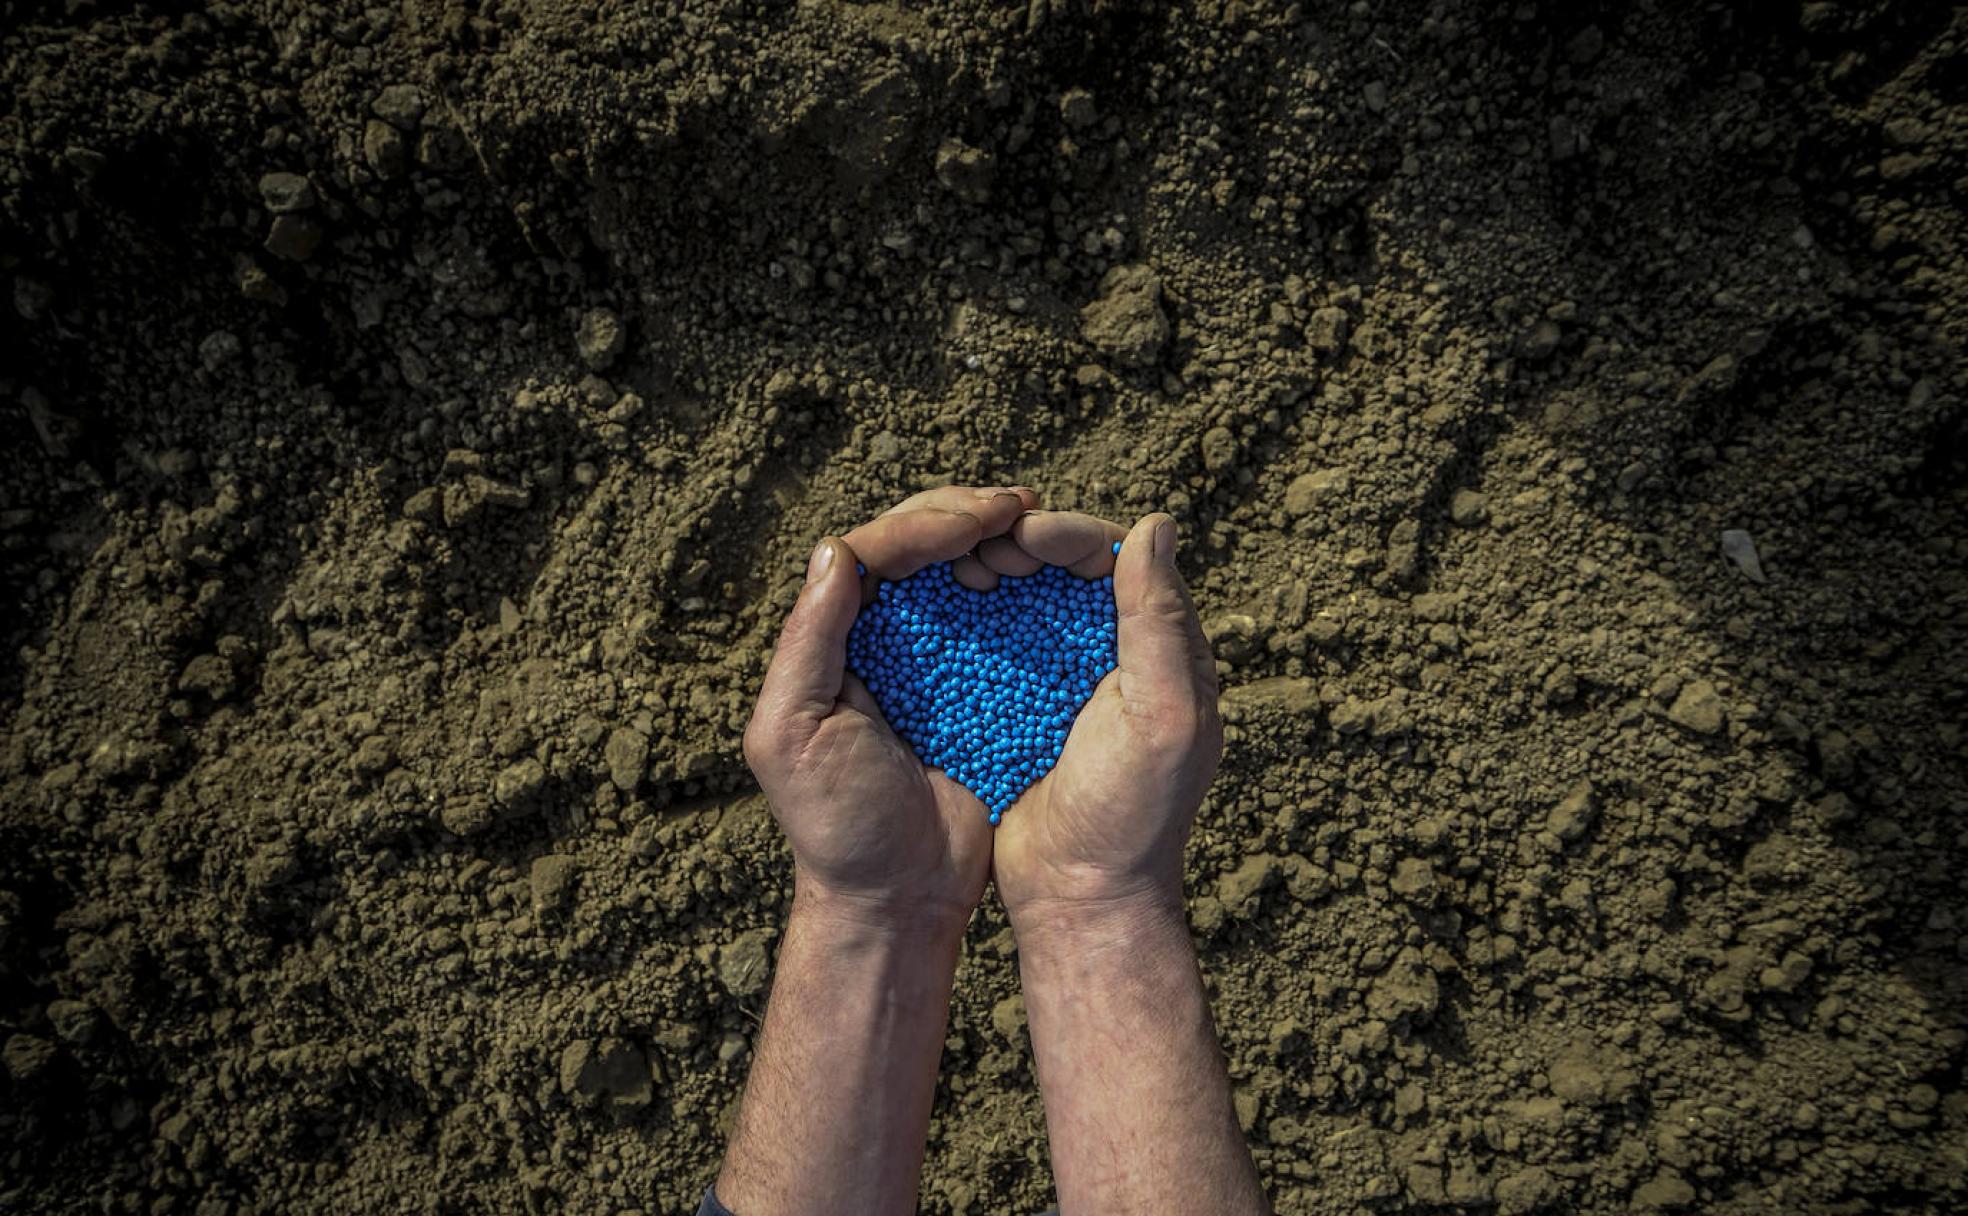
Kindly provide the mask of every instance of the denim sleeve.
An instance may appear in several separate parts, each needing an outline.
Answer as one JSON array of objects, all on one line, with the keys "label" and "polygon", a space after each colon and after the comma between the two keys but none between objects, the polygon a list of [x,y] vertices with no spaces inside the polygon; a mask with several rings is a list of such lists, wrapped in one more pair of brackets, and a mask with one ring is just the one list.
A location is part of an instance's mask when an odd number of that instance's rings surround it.
[{"label": "denim sleeve", "polygon": [[717,1198],[713,1187],[708,1189],[697,1212],[697,1216],[734,1216]]}]

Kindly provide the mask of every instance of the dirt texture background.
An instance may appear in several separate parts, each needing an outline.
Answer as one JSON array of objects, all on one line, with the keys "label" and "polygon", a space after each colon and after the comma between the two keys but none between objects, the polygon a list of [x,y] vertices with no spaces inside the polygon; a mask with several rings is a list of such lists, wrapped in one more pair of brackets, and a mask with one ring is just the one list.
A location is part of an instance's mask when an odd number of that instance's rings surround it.
[{"label": "dirt texture background", "polygon": [[[1193,924],[1255,1155],[1281,1212],[1959,1211],[1968,1201],[1968,659],[1968,220],[1968,16],[1944,3],[1219,3],[435,0],[384,4],[0,0],[0,919],[0,1211],[188,1213],[688,1210],[712,1174],[747,1064],[789,886],[788,860],[738,754],[749,699],[812,542],[929,483],[1011,481],[1117,520],[1169,508],[1223,668],[1230,748],[1189,857]],[[1034,1212],[1051,1199],[1009,929],[987,902],[959,975],[923,1190],[931,1213]]]}]

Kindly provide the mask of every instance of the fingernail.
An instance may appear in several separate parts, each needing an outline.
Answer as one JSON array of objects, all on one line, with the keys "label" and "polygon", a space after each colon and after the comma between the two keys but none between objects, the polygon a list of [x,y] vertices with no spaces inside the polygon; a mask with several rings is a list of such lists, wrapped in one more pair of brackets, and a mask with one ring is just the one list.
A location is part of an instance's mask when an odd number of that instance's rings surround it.
[{"label": "fingernail", "polygon": [[834,547],[830,540],[823,540],[816,548],[810,558],[806,575],[806,582],[811,583],[823,577],[831,568],[835,560]]},{"label": "fingernail", "polygon": [[986,488],[974,491],[974,495],[978,500],[989,501],[1010,492],[1002,489]]},{"label": "fingernail", "polygon": [[1034,487],[1022,485],[1012,487],[1014,491],[1022,494],[1029,495],[1035,499],[1039,498],[1039,493]]},{"label": "fingernail", "polygon": [[1151,554],[1156,561],[1165,565],[1173,565],[1176,543],[1176,526],[1173,518],[1165,518],[1156,525],[1152,535]]}]

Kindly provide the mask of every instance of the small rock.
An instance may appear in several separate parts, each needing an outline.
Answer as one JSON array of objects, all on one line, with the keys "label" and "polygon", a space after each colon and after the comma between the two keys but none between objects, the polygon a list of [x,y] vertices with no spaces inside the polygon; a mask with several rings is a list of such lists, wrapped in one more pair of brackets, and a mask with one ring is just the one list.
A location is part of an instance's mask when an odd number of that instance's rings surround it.
[{"label": "small rock", "polygon": [[1334,731],[1343,736],[1363,733],[1373,725],[1374,709],[1373,703],[1363,701],[1358,697],[1349,695],[1329,712],[1328,720]]},{"label": "small rock", "polygon": [[201,695],[215,701],[222,701],[234,692],[236,676],[231,663],[216,654],[203,654],[193,658],[178,676],[177,687],[180,692]]},{"label": "small rock", "polygon": [[1397,895],[1410,901],[1418,901],[1434,893],[1436,874],[1432,865],[1426,859],[1410,857],[1402,859],[1397,865],[1389,884],[1391,890]]},{"label": "small rock", "polygon": [[1541,362],[1550,358],[1556,351],[1562,339],[1562,331],[1556,322],[1546,318],[1538,321],[1520,338],[1519,347],[1521,354],[1530,362]]},{"label": "small rock", "polygon": [[1589,780],[1580,780],[1548,815],[1546,827],[1564,843],[1572,843],[1582,838],[1589,828],[1595,816],[1594,787]]},{"label": "small rock", "polygon": [[447,798],[438,816],[446,829],[460,836],[469,837],[484,831],[493,825],[497,819],[493,804],[481,794],[465,794]]},{"label": "small rock", "polygon": [[1637,1084],[1637,1078],[1617,1053],[1588,1039],[1579,1039],[1566,1046],[1553,1060],[1548,1070],[1552,1093],[1563,1101],[1579,1105],[1594,1106],[1621,1101]]},{"label": "small rock", "polygon": [[505,768],[495,778],[493,792],[495,800],[503,805],[512,806],[525,802],[541,791],[547,777],[544,767],[538,759],[528,757]]},{"label": "small rock", "polygon": [[755,997],[765,989],[770,975],[770,960],[769,945],[774,931],[768,928],[757,928],[742,933],[718,950],[716,969],[719,979],[733,996],[743,1000]]},{"label": "small rock", "polygon": [[1202,437],[1200,446],[1203,463],[1206,470],[1219,475],[1229,470],[1236,461],[1238,450],[1235,436],[1225,427],[1217,426],[1208,429]]},{"label": "small rock", "polygon": [[531,503],[530,491],[476,474],[466,475],[462,483],[446,487],[443,494],[442,517],[447,527],[456,527],[469,521],[487,507],[522,508]]},{"label": "small rock", "polygon": [[0,1051],[0,1062],[4,1062],[6,1070],[16,1081],[25,1082],[34,1080],[45,1074],[53,1065],[57,1056],[57,1048],[46,1040],[32,1034],[18,1033],[9,1037]]},{"label": "small rock", "polygon": [[375,116],[403,131],[413,130],[420,124],[427,110],[427,102],[421,90],[414,84],[400,83],[385,87],[372,102],[371,109]]},{"label": "small rock", "polygon": [[1440,1000],[1440,985],[1435,973],[1415,960],[1404,958],[1372,981],[1366,995],[1366,1006],[1369,1014],[1379,1020],[1391,1022],[1403,1016],[1426,1017],[1438,1008]]},{"label": "small rock", "polygon": [[563,1050],[559,1063],[559,1081],[561,1092],[583,1105],[634,1108],[647,1105],[652,1098],[652,1071],[645,1053],[633,1044],[611,1038],[598,1045],[590,1040],[577,1040]]},{"label": "small rock", "polygon": [[1147,366],[1157,361],[1169,335],[1169,324],[1161,308],[1161,278],[1144,264],[1117,266],[1109,270],[1101,282],[1101,295],[1081,310],[1082,333],[1087,342],[1125,366]]},{"label": "small rock", "polygon": [[1009,1043],[1017,1043],[1027,1024],[1026,1006],[1022,994],[1014,994],[997,1001],[991,1013],[992,1024],[1000,1038]]},{"label": "small rock", "polygon": [[1062,120],[1073,130],[1083,130],[1093,125],[1098,119],[1098,111],[1094,96],[1088,89],[1074,88],[1066,91],[1060,98],[1059,109]]},{"label": "small rock", "polygon": [[1438,1205],[1447,1203],[1447,1193],[1443,1175],[1439,1165],[1421,1162],[1412,1162],[1406,1169],[1404,1178],[1408,1194],[1418,1203],[1428,1205]]},{"label": "small rock", "polygon": [[1362,96],[1369,110],[1376,114],[1385,112],[1389,99],[1388,87],[1383,81],[1375,80],[1365,84],[1362,89]]},{"label": "small rock", "polygon": [[401,176],[408,169],[409,149],[403,134],[390,123],[370,118],[365,127],[362,147],[365,161],[373,172],[383,179],[393,179]]},{"label": "small rock", "polygon": [[1813,971],[1813,963],[1810,957],[1796,951],[1788,951],[1777,966],[1764,968],[1759,975],[1759,984],[1764,990],[1786,995],[1793,993]]},{"label": "small rock", "polygon": [[1282,504],[1286,513],[1296,519],[1305,518],[1344,499],[1350,487],[1350,476],[1343,468],[1328,468],[1298,475],[1287,487]]},{"label": "small rock", "polygon": [[1344,349],[1350,330],[1350,317],[1344,309],[1336,306],[1325,306],[1314,311],[1305,332],[1306,343],[1320,354],[1335,355]]},{"label": "small rock", "polygon": [[624,793],[632,793],[638,788],[646,771],[649,748],[649,738],[640,731],[627,727],[614,730],[610,735],[604,748],[604,758],[613,784]]},{"label": "small rock", "polygon": [[1259,853],[1246,858],[1238,867],[1222,876],[1218,883],[1216,895],[1218,900],[1228,915],[1239,918],[1247,918],[1255,913],[1259,894],[1271,883],[1279,868],[1278,858],[1269,853]]},{"label": "small rock", "polygon": [[1456,524],[1465,527],[1476,527],[1488,519],[1488,504],[1486,494],[1465,489],[1456,491],[1452,496],[1450,507],[1451,520]]},{"label": "small rock", "polygon": [[1559,1197],[1562,1191],[1557,1179],[1542,1166],[1531,1165],[1499,1179],[1495,1186],[1494,1199],[1500,1216],[1526,1216],[1545,1207]]},{"label": "small rock", "polygon": [[560,854],[548,854],[535,859],[530,866],[529,879],[534,908],[537,914],[563,914],[571,902],[580,869],[579,861],[571,856]]},{"label": "small rock", "polygon": [[238,285],[242,297],[276,306],[284,306],[288,298],[287,292],[263,267],[249,258],[241,256],[238,266]]},{"label": "small rock", "polygon": [[944,140],[935,154],[934,167],[938,181],[952,193],[969,202],[981,203],[989,200],[996,166],[995,156],[987,150],[974,147],[953,138]]},{"label": "small rock", "polygon": [[443,494],[437,487],[424,487],[411,494],[404,502],[402,512],[405,518],[428,523],[442,523],[443,505]]},{"label": "small rock", "polygon": [[1244,717],[1260,713],[1307,714],[1315,712],[1319,705],[1317,683],[1308,677],[1268,677],[1225,689],[1221,697],[1222,709],[1226,716]]},{"label": "small rock", "polygon": [[1695,1201],[1697,1194],[1693,1187],[1674,1171],[1663,1169],[1651,1180],[1635,1189],[1632,1195],[1632,1204],[1636,1210],[1671,1210],[1685,1207]]},{"label": "small rock", "polygon": [[270,172],[260,177],[258,185],[262,200],[268,210],[278,215],[302,212],[314,207],[317,200],[313,186],[306,176],[289,172]]},{"label": "small rock", "polygon": [[275,217],[263,246],[267,253],[287,260],[299,262],[308,260],[317,249],[323,237],[323,230],[312,221],[298,215],[286,214]]},{"label": "small rock", "polygon": [[1711,735],[1719,733],[1725,725],[1725,710],[1723,701],[1713,684],[1706,680],[1697,680],[1683,686],[1668,712],[1669,719],[1679,726],[1698,734]]},{"label": "small rock", "polygon": [[618,315],[609,309],[595,308],[587,310],[582,316],[576,332],[577,349],[582,360],[591,369],[597,372],[605,371],[621,353],[626,344],[626,331]]},{"label": "small rock", "polygon": [[1767,582],[1758,551],[1753,539],[1748,532],[1740,529],[1726,529],[1721,534],[1721,551],[1737,568],[1741,573],[1752,581],[1761,584]]},{"label": "small rock", "polygon": [[58,999],[49,1003],[46,1010],[47,1016],[57,1035],[66,1042],[77,1045],[87,1044],[95,1035],[101,1026],[101,1017],[92,1006],[85,1002],[67,999]]},{"label": "small rock", "polygon": [[1254,618],[1247,614],[1231,612],[1214,616],[1204,626],[1205,636],[1217,657],[1233,665],[1240,664],[1251,658],[1255,652],[1258,626]]},{"label": "small rock", "polygon": [[1494,1180],[1471,1160],[1452,1163],[1445,1194],[1449,1203],[1465,1210],[1485,1208],[1492,1202],[1494,1191]]},{"label": "small rock", "polygon": [[381,735],[372,734],[362,739],[351,760],[351,766],[361,776],[373,778],[387,772],[396,761],[389,739]]}]

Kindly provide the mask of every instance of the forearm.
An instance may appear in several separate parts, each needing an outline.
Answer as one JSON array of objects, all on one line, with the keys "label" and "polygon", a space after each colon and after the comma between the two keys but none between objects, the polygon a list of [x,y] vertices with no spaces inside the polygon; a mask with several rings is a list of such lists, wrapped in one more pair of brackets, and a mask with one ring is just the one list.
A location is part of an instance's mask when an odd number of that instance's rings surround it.
[{"label": "forearm", "polygon": [[962,925],[922,922],[894,926],[855,907],[797,892],[776,966],[772,992],[734,1134],[716,1187],[720,1199],[738,1215],[913,1212],[916,1208],[920,1170]]},{"label": "forearm", "polygon": [[1166,901],[1150,907],[1088,914],[1078,910],[1027,913],[1017,931],[1028,1018],[1045,1109],[1060,1210],[1064,1215],[1169,1211],[1179,1206],[1221,1213],[1262,1213],[1268,1209],[1232,1107],[1227,1073],[1179,903]]}]

